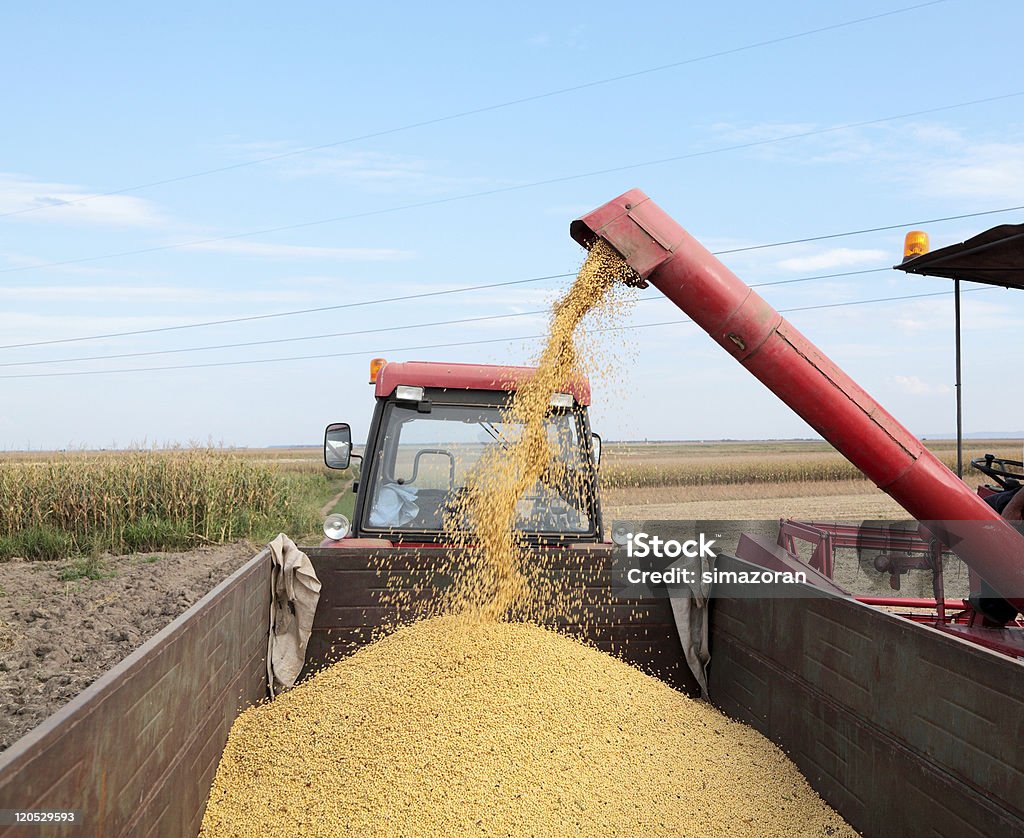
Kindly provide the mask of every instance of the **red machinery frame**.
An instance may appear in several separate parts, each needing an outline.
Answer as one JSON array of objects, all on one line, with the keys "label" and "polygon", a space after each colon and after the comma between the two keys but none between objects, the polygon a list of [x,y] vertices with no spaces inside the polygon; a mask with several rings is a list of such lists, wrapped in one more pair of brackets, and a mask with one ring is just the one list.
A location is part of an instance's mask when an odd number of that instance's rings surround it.
[{"label": "red machinery frame", "polygon": [[[899,590],[899,577],[910,569],[931,570],[934,598],[853,596],[858,602],[885,608],[917,609],[897,612],[902,617],[943,630],[1012,657],[1024,657],[1024,639],[1016,629],[1024,628],[1024,621],[1018,620],[1001,629],[984,626],[982,617],[966,599],[946,599],[944,594],[943,557],[954,555],[942,543],[925,532],[898,532],[879,525],[788,519],[780,519],[777,544],[794,556],[799,556],[798,542],[806,542],[812,547],[808,565],[833,581],[837,550],[863,548],[900,553],[904,555],[879,554],[890,562],[882,568],[876,558],[876,570],[890,573],[890,587]],[[977,576],[968,565],[971,590],[975,591]]]}]

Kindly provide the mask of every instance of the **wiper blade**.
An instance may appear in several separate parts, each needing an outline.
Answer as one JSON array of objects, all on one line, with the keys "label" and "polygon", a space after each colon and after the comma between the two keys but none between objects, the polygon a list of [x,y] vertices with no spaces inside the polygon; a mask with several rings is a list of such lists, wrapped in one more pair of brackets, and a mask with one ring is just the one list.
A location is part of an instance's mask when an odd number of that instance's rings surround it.
[{"label": "wiper blade", "polygon": [[491,422],[482,421],[478,423],[493,439],[501,444],[505,447],[508,447],[511,443],[495,428]]}]

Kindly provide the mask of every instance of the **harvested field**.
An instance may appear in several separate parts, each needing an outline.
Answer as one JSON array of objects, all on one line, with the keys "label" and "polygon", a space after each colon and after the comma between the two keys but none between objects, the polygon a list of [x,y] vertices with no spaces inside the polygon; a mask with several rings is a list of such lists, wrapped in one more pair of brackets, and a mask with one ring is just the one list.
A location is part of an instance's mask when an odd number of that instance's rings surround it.
[{"label": "harvested field", "polygon": [[[609,444],[601,466],[603,486],[608,489],[683,486],[741,485],[750,483],[776,485],[797,482],[826,482],[863,481],[863,474],[823,440],[769,440],[754,441],[620,443]],[[966,440],[964,451],[965,470],[970,459],[991,452],[1015,459],[1022,458],[1022,440]],[[927,447],[949,467],[956,468],[955,440],[934,440],[926,442]]]},{"label": "harvested field", "polygon": [[835,482],[801,482],[770,484],[737,484],[724,486],[690,487],[651,487],[628,489],[607,489],[603,494],[602,509],[607,522],[617,519],[704,519],[737,520],[785,518],[800,518],[834,520],[902,519],[908,516],[898,504],[867,480]]},{"label": "harvested field", "polygon": [[258,549],[254,544],[245,542],[171,554],[160,553],[104,557],[98,564],[100,578],[61,579],[77,569],[74,562],[8,562],[0,564],[0,749],[6,748],[81,691],[207,593],[251,557]]},{"label": "harvested field", "polygon": [[201,834],[210,838],[233,836],[396,835],[851,836],[856,834],[818,797],[784,753],[757,732],[608,655],[537,626],[449,617],[417,623],[365,648],[268,704],[249,709],[236,721],[214,783]]}]

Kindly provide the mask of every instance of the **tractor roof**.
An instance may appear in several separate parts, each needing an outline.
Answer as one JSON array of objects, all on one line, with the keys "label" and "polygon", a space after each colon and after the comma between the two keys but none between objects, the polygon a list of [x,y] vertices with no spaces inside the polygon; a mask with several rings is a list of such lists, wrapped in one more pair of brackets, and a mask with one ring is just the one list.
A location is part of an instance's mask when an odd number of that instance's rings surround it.
[{"label": "tractor roof", "polygon": [[[535,374],[536,367],[426,362],[387,362],[377,374],[375,392],[376,397],[385,397],[391,394],[397,385],[422,386],[428,388],[466,389],[501,391],[515,391],[520,382],[527,380]],[[563,391],[571,393],[580,405],[589,405],[591,397],[589,383],[584,377],[567,383]]]},{"label": "tractor roof", "polygon": [[952,245],[906,260],[895,268],[911,273],[959,279],[1010,288],[1024,289],[1024,224],[1007,224],[992,228],[961,243]]}]

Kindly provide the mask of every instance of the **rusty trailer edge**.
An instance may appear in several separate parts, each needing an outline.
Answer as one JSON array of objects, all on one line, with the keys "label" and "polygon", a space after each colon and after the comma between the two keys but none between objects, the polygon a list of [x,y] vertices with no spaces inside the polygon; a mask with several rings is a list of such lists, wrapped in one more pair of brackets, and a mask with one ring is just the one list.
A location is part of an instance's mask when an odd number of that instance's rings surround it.
[{"label": "rusty trailer edge", "polygon": [[[264,698],[266,691],[266,656],[270,593],[270,552],[266,547],[177,618],[0,755],[0,808],[19,810],[80,810],[81,822],[74,825],[47,825],[48,836],[196,835],[207,796],[231,724],[242,709]],[[0,828],[2,838],[39,832],[37,825]]]}]

